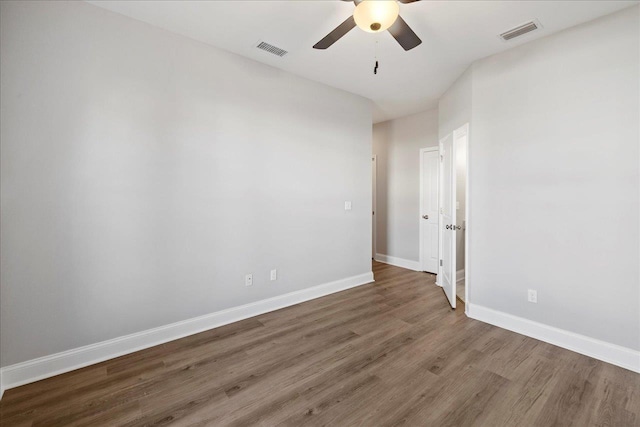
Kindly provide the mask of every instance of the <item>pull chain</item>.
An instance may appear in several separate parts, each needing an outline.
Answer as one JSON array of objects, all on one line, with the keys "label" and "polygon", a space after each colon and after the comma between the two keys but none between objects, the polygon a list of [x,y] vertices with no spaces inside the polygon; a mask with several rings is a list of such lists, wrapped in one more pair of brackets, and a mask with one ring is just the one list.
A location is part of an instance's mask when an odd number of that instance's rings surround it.
[{"label": "pull chain", "polygon": [[374,50],[374,56],[375,62],[374,69],[373,71],[375,76],[377,74],[377,70],[379,66],[378,64],[377,55],[378,42],[377,38],[376,38]]}]

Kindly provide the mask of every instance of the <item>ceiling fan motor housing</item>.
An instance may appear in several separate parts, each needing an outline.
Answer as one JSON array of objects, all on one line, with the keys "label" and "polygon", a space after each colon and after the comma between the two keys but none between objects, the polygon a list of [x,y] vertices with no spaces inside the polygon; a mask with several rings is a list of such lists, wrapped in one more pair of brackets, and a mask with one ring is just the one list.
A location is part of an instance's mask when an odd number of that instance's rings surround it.
[{"label": "ceiling fan motor housing", "polygon": [[353,16],[357,25],[363,30],[369,32],[378,32],[388,29],[397,19],[399,12],[399,6],[397,0],[363,0],[357,4]]}]

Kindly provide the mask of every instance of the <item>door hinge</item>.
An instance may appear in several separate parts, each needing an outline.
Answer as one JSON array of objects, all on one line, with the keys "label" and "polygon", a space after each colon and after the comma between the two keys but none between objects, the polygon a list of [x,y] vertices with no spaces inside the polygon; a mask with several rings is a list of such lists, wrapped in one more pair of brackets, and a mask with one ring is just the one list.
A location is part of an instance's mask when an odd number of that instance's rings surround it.
[{"label": "door hinge", "polygon": [[444,260],[440,259],[440,266],[443,266],[443,261]]}]

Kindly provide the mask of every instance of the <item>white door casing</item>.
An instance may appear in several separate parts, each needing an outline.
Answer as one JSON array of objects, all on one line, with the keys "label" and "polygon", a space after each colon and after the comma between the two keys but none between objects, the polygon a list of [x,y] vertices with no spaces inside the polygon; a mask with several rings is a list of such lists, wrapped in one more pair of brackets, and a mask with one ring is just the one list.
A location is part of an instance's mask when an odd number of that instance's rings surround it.
[{"label": "white door casing", "polygon": [[[455,233],[464,233],[464,254],[465,252],[464,277],[465,283],[464,290],[465,314],[469,306],[469,288],[470,284],[469,275],[469,241],[470,243],[469,234],[470,227],[469,216],[470,209],[469,196],[470,192],[469,171],[469,124],[467,123],[453,131],[454,144],[456,148],[463,147],[464,154],[462,153],[465,157],[464,166],[466,169],[465,178],[466,176],[465,189],[465,208],[464,223],[457,225]],[[455,157],[458,158],[460,153]],[[457,227],[462,226],[461,229]]]},{"label": "white door casing", "polygon": [[456,241],[455,237],[456,217],[456,153],[453,135],[449,134],[440,141],[440,207],[439,224],[440,258],[442,261],[439,271],[439,283],[442,287],[452,308],[456,308]]},{"label": "white door casing", "polygon": [[439,254],[439,242],[438,238],[439,216],[438,211],[439,159],[438,147],[420,149],[420,152],[420,253],[420,263],[422,271],[430,272],[435,274],[438,272]]}]

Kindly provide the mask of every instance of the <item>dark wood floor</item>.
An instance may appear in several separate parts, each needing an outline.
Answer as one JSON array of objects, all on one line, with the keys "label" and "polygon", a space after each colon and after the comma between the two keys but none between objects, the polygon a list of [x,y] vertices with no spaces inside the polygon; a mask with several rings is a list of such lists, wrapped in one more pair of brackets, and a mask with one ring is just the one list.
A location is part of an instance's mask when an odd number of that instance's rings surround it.
[{"label": "dark wood floor", "polygon": [[467,318],[462,309],[450,310],[441,289],[434,285],[434,277],[374,262],[375,283],[232,324],[49,379],[6,391],[0,405],[0,417],[2,426],[117,425],[212,425],[447,426],[640,426],[640,375],[578,354]]}]

